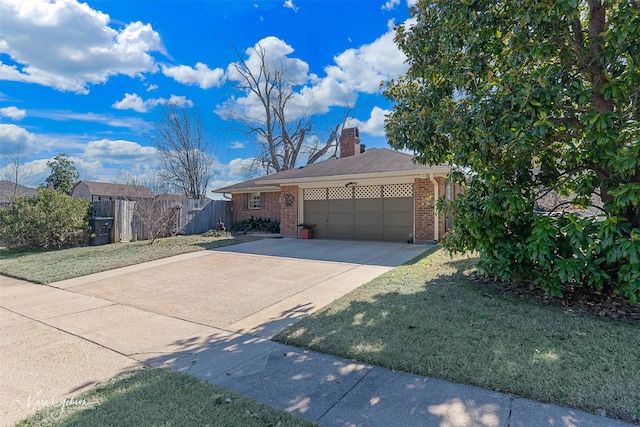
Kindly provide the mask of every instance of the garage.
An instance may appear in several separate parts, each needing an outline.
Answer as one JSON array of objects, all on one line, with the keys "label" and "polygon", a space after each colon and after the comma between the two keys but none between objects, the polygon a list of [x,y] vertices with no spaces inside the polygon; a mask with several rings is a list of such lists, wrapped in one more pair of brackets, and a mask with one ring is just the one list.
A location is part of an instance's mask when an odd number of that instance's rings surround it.
[{"label": "garage", "polygon": [[304,222],[315,224],[314,233],[315,238],[370,240],[406,241],[413,232],[413,213],[414,209],[413,192],[413,184],[408,183],[400,184],[370,185],[349,185],[337,187],[307,188],[303,189],[303,214]]}]

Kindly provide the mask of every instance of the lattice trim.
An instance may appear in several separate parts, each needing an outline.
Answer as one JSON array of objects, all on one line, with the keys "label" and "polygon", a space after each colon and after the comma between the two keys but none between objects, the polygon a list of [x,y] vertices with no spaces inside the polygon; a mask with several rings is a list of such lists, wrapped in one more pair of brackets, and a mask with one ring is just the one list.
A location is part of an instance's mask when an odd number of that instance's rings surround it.
[{"label": "lattice trim", "polygon": [[327,198],[327,193],[326,188],[307,188],[303,190],[303,199],[306,200],[326,200]]},{"label": "lattice trim", "polygon": [[413,184],[407,183],[409,184],[399,184],[383,185],[383,197],[388,198],[396,198],[413,197]]},{"label": "lattice trim", "polygon": [[353,199],[353,191],[351,187],[332,187],[328,189],[328,199],[332,200],[341,199]]},{"label": "lattice trim", "polygon": [[382,185],[373,185],[371,186],[358,186],[354,188],[354,197],[357,199],[365,199],[382,198]]}]

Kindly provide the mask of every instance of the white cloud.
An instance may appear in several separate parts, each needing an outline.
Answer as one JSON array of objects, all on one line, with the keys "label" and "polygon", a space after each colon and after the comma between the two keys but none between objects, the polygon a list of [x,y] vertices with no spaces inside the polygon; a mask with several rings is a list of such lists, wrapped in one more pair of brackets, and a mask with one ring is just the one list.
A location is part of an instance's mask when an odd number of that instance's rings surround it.
[{"label": "white cloud", "polygon": [[10,106],[8,107],[0,108],[0,116],[8,117],[14,120],[22,120],[26,115],[26,111],[22,109],[18,109],[18,108],[14,106]]},{"label": "white cloud", "polygon": [[389,21],[387,32],[370,44],[366,44],[356,49],[348,49],[334,58],[336,65],[324,68],[328,79],[334,80],[338,84],[344,85],[351,90],[366,93],[375,93],[380,91],[380,83],[384,80],[395,78],[407,71],[406,57],[398,48],[394,41],[395,32],[393,28],[393,21]]},{"label": "white cloud", "polygon": [[0,2],[3,29],[0,37],[0,53],[6,54],[10,59],[8,63],[0,63],[0,79],[34,83],[55,88],[62,91],[71,91],[85,94],[89,92],[88,85],[106,82],[110,76],[121,75],[136,76],[157,71],[157,65],[151,53],[156,52],[167,54],[159,35],[150,25],[138,21],[126,24],[123,28],[115,29],[109,26],[110,19],[108,15],[93,9],[88,5],[74,0],[44,1],[4,0]]},{"label": "white cloud", "polygon": [[148,109],[148,107],[143,99],[135,93],[133,94],[126,93],[124,98],[122,100],[115,102],[112,106],[112,108],[123,110],[130,109],[140,112],[146,112]]},{"label": "white cloud", "polygon": [[381,137],[385,136],[384,124],[386,116],[391,111],[382,109],[376,106],[372,110],[369,118],[364,122],[354,118],[347,119],[346,127],[358,127],[360,132],[366,134],[376,137]]},{"label": "white cloud", "polygon": [[[255,75],[260,66],[259,48],[265,49],[267,67],[271,69],[281,69],[287,72],[286,78],[293,85],[295,92],[288,102],[288,115],[292,119],[305,115],[324,114],[332,107],[354,106],[359,93],[376,94],[381,92],[380,83],[396,78],[407,71],[406,57],[398,48],[394,41],[395,32],[394,23],[390,19],[387,32],[371,43],[355,48],[348,49],[334,57],[334,64],[324,68],[326,76],[321,78],[309,71],[309,64],[292,56],[294,49],[283,41],[275,37],[266,37],[245,51],[247,58],[244,63]],[[216,108],[216,113],[224,119],[231,119],[236,115],[261,121],[264,116],[264,109],[258,97],[250,91],[243,96],[231,98]],[[227,78],[232,81],[240,81],[241,77],[232,63],[227,70]]]},{"label": "white cloud", "polygon": [[[289,45],[276,37],[270,36],[259,41],[245,51],[247,58],[243,63],[254,76],[261,76],[260,69],[262,65],[261,56],[264,56],[264,61],[269,72],[285,72],[283,79],[294,87],[299,88],[313,81],[317,80],[317,76],[309,73],[309,65],[305,61],[290,56],[295,50]],[[231,98],[216,108],[216,113],[226,119],[233,117],[228,112],[232,111],[244,117],[261,121],[264,114],[264,108],[259,98],[252,91],[246,91],[245,96],[237,98]],[[288,101],[288,113],[291,118],[298,117],[307,112],[310,104],[300,93],[294,93],[293,97]],[[237,63],[231,63],[227,69],[227,78],[232,81],[242,82],[242,76],[236,69]],[[262,83],[261,77],[258,84]]]},{"label": "white cloud", "polygon": [[194,68],[185,65],[173,66],[163,65],[161,66],[163,74],[174,79],[178,82],[188,85],[196,85],[203,89],[208,89],[214,86],[219,87],[224,81],[224,69],[218,68],[212,70],[204,63],[198,62]]},{"label": "white cloud", "polygon": [[88,161],[98,161],[124,165],[157,165],[159,161],[158,153],[156,147],[142,146],[135,142],[120,140],[113,140],[101,139],[103,140],[90,141],[85,147],[83,158]]},{"label": "white cloud", "polygon": [[158,105],[165,105],[170,104],[182,107],[193,107],[193,102],[184,96],[171,95],[169,99],[161,98],[154,98],[143,100],[139,95],[126,93],[123,99],[114,103],[112,107],[116,109],[123,110],[131,109],[132,110],[143,113],[148,111]]},{"label": "white cloud", "polygon": [[157,89],[158,87],[158,86],[154,84],[150,84],[147,88],[146,91],[149,92]]},{"label": "white cloud", "polygon": [[30,110],[30,116],[60,121],[83,121],[103,124],[114,127],[127,128],[140,132],[145,132],[150,130],[153,126],[153,124],[139,118],[132,117],[130,118],[114,117],[108,114],[83,113],[79,113],[63,110]]},{"label": "white cloud", "polygon": [[23,128],[12,124],[0,124],[0,147],[2,147],[2,151],[0,154],[23,154],[32,151],[35,147],[37,140],[36,136]]},{"label": "white cloud", "polygon": [[400,4],[400,0],[389,0],[382,6],[382,10],[390,11],[394,9],[396,6]]},{"label": "white cloud", "polygon": [[254,159],[250,158],[245,159],[237,158],[230,161],[225,175],[231,179],[236,179],[235,183],[236,182],[244,180],[248,170],[250,169],[254,162]]},{"label": "white cloud", "polygon": [[[287,80],[295,86],[305,84],[314,75],[309,75],[309,65],[300,59],[289,57],[295,51],[291,46],[282,40],[274,36],[270,36],[262,39],[253,46],[245,50],[247,57],[245,63],[250,70],[257,76],[261,65],[260,53],[263,49],[267,69],[271,71],[285,71]],[[230,80],[235,81],[241,81],[241,76],[237,71],[234,64],[230,64],[227,69],[227,75]]]},{"label": "white cloud", "polygon": [[[50,169],[47,165],[47,159],[42,159],[25,162],[19,165],[18,175],[17,179],[19,184],[34,188],[43,183],[48,175],[50,174]],[[16,175],[16,165],[13,160],[23,161],[25,157],[19,157],[18,159],[14,158],[9,160],[3,167],[0,167],[0,179],[8,179],[15,183]],[[0,154],[0,166],[4,163],[2,160],[2,156]]]},{"label": "white cloud", "polygon": [[243,149],[245,148],[245,144],[243,142],[239,141],[233,141],[229,146],[229,148],[236,149]]},{"label": "white cloud", "polygon": [[299,9],[293,2],[293,0],[285,0],[283,4],[284,7],[292,9],[296,14]]}]

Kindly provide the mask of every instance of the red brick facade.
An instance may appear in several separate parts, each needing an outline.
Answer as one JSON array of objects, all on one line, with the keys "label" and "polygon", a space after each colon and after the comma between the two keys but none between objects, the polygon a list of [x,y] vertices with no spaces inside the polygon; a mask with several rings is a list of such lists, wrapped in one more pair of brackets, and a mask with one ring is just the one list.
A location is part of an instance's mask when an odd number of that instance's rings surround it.
[{"label": "red brick facade", "polygon": [[299,219],[298,217],[299,209],[298,186],[283,186],[281,189],[281,195],[284,200],[281,204],[280,217],[281,224],[280,225],[282,236],[291,237],[298,237],[298,229],[297,224],[299,224]]},{"label": "red brick facade", "polygon": [[[250,217],[270,219],[280,221],[281,235],[287,237],[298,237],[299,209],[298,186],[283,186],[280,192],[262,192],[262,203],[261,209],[248,209],[248,193],[236,193],[232,194],[233,208],[233,222],[251,218]],[[434,185],[430,178],[415,178],[414,183],[414,238],[417,242],[434,241],[435,210]],[[438,240],[442,239],[446,230],[445,216],[441,214],[438,220]],[[438,197],[445,197],[445,177],[435,177],[438,187]]]},{"label": "red brick facade", "polygon": [[[423,179],[417,177],[414,181],[414,216],[415,232],[414,239],[417,241],[433,241],[435,229],[435,203],[438,201],[434,199],[434,185],[430,178]],[[443,238],[445,231],[445,215],[439,215],[438,220],[438,241]],[[445,195],[445,177],[436,177],[435,179],[438,185],[438,198]]]},{"label": "red brick facade", "polygon": [[246,193],[236,193],[232,195],[233,211],[233,221],[235,222],[244,220],[252,217],[280,221],[280,192],[261,192],[261,201],[262,201],[260,209],[248,209],[248,199],[249,195]]}]

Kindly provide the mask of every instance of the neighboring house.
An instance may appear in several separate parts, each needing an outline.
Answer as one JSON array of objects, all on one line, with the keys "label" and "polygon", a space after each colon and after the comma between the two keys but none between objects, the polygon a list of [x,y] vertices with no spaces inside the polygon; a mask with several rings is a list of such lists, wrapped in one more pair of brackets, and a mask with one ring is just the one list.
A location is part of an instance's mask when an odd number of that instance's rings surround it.
[{"label": "neighboring house", "polygon": [[143,186],[120,184],[85,181],[79,181],[73,188],[71,194],[74,197],[89,199],[91,201],[125,200],[133,200],[145,198],[154,198],[152,191]]},{"label": "neighboring house", "polygon": [[315,224],[314,237],[328,239],[363,239],[397,241],[406,241],[413,237],[417,242],[438,241],[443,237],[447,223],[444,214],[438,214],[434,207],[435,202],[442,196],[453,198],[458,191],[451,185],[446,185],[446,178],[451,168],[447,166],[430,166],[415,164],[412,155],[387,149],[365,149],[361,145],[357,127],[343,130],[340,142],[340,157],[285,171],[214,190],[217,193],[230,194],[233,204],[233,221],[239,221],[253,216],[280,221],[281,235],[292,237],[298,237],[298,224],[303,222]]},{"label": "neighboring house", "polygon": [[9,206],[10,204],[11,197],[32,197],[37,195],[38,191],[36,188],[32,188],[21,185],[10,181],[2,180],[0,183],[0,206]]}]

